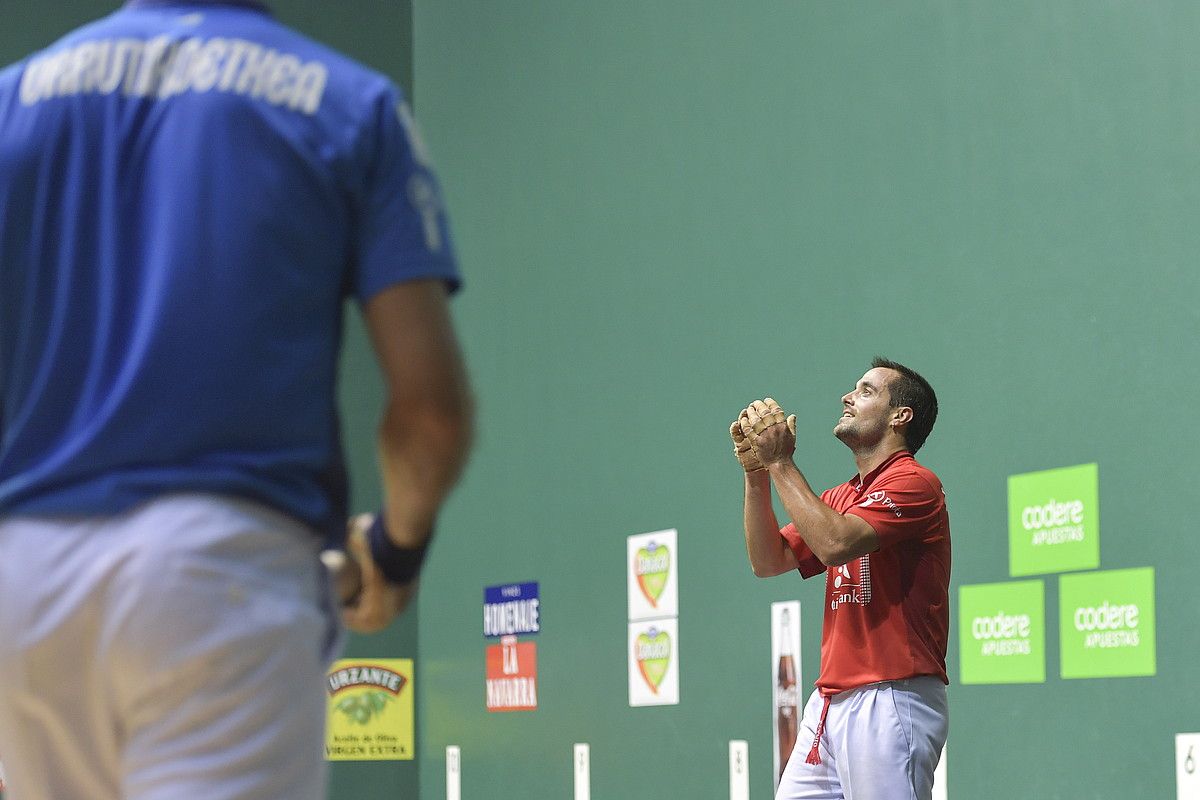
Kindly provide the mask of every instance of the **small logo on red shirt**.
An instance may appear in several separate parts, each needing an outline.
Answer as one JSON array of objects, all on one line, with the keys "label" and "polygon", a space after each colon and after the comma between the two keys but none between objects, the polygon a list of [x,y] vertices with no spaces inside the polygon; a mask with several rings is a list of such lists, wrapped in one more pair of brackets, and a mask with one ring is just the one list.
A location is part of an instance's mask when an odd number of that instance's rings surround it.
[{"label": "small logo on red shirt", "polygon": [[897,505],[883,490],[869,493],[864,501],[858,504],[861,507],[867,507],[874,503],[880,503],[891,510],[896,517],[902,517],[902,513],[900,509]]},{"label": "small logo on red shirt", "polygon": [[836,568],[829,581],[829,588],[831,600],[830,607],[835,611],[839,606],[847,603],[861,605],[870,604],[872,597],[871,575],[869,555],[865,555],[857,560]]}]

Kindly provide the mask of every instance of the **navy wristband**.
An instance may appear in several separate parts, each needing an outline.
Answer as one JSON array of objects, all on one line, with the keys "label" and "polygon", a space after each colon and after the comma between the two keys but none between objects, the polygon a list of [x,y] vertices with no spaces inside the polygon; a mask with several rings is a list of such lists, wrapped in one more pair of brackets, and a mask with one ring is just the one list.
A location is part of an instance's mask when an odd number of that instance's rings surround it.
[{"label": "navy wristband", "polygon": [[406,585],[414,581],[421,569],[429,542],[432,538],[433,530],[423,544],[416,548],[403,548],[398,546],[391,540],[386,528],[382,511],[376,515],[367,533],[368,542],[373,560],[387,581],[397,585]]}]

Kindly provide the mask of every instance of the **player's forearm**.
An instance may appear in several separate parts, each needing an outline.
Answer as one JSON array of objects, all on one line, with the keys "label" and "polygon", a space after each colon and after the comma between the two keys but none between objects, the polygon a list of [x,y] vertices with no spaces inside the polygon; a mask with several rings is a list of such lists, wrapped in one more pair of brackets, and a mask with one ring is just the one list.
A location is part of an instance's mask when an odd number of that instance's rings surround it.
[{"label": "player's forearm", "polygon": [[759,577],[769,577],[787,572],[793,566],[787,557],[787,545],[779,533],[779,525],[772,506],[770,477],[764,469],[745,474],[744,525],[747,553],[753,573]]},{"label": "player's forearm", "polygon": [[806,479],[790,458],[769,465],[767,471],[785,509],[800,535],[816,557],[824,564],[834,566],[844,563],[843,556],[847,551],[850,535],[845,518],[826,505],[811,488]]},{"label": "player's forearm", "polygon": [[379,431],[379,448],[387,528],[393,542],[401,547],[417,547],[430,535],[438,511],[458,479],[470,450],[473,427],[473,414],[470,400],[465,392],[452,403],[426,403],[414,408],[393,400],[386,409]]}]

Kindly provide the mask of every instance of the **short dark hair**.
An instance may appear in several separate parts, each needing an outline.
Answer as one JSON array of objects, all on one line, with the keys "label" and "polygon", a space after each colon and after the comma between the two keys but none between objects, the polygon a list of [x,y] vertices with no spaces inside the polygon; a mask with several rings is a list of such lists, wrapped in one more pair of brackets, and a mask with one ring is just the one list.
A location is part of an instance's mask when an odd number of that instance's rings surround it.
[{"label": "short dark hair", "polygon": [[914,370],[896,362],[877,355],[872,362],[872,368],[886,368],[898,372],[899,376],[892,379],[887,384],[890,407],[910,407],[913,412],[913,418],[906,427],[904,433],[905,442],[909,450],[915,454],[924,443],[932,429],[937,418],[938,406],[935,392],[927,380]]}]

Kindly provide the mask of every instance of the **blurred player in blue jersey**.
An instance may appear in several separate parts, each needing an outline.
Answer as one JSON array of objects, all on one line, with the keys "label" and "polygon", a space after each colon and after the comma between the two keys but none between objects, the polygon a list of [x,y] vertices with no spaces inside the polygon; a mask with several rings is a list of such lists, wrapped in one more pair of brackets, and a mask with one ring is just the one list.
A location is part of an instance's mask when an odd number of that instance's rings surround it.
[{"label": "blurred player in blue jersey", "polygon": [[277,23],[262,4],[236,0],[136,0],[0,73],[0,678],[0,740],[13,800],[311,798],[324,796],[322,677],[339,639],[338,610],[317,551],[347,528],[346,490],[335,406],[335,378],[344,299],[354,297],[362,307],[388,392],[378,440],[385,505],[380,514],[353,525],[348,548],[362,576],[342,615],[351,628],[371,632],[387,625],[412,594],[437,511],[456,481],[469,449],[472,413],[465,373],[446,303],[460,281],[436,181],[405,100],[389,80]]}]

